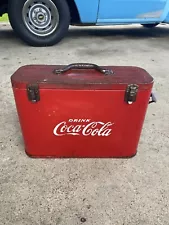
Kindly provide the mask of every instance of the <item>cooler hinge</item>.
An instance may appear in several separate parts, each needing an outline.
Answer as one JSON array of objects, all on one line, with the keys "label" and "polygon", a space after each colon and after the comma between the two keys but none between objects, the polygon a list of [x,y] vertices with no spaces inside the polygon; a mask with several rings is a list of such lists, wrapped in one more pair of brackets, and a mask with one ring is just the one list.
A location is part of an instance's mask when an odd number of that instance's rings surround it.
[{"label": "cooler hinge", "polygon": [[125,101],[129,104],[131,104],[136,101],[138,89],[138,85],[134,84],[130,84],[129,86],[128,84],[125,94]]},{"label": "cooler hinge", "polygon": [[29,101],[30,101],[34,103],[39,102],[37,101],[41,101],[40,100],[39,85],[37,84],[28,84],[27,87],[27,94]]}]

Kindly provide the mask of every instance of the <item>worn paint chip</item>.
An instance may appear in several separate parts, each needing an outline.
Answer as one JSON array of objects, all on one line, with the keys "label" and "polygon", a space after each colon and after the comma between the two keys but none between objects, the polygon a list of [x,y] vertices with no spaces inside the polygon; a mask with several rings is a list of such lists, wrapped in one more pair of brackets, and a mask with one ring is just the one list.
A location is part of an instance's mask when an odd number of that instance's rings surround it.
[{"label": "worn paint chip", "polygon": [[157,18],[161,17],[161,15],[163,11],[161,10],[158,11],[150,12],[138,15],[137,18]]}]

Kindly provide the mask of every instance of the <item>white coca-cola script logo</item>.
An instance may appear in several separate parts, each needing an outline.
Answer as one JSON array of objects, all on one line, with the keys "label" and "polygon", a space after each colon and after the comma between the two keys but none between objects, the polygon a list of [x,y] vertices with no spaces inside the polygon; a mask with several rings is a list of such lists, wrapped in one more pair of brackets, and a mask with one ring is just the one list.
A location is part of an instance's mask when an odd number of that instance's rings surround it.
[{"label": "white coca-cola script logo", "polygon": [[79,136],[77,135],[90,136],[104,136],[106,137],[111,135],[112,129],[112,125],[115,123],[110,122],[106,122],[108,123],[97,121],[99,122],[93,121],[92,121],[89,119],[71,119],[67,121],[69,122],[63,121],[56,125],[56,126],[53,131],[54,135],[59,136],[70,135]]}]

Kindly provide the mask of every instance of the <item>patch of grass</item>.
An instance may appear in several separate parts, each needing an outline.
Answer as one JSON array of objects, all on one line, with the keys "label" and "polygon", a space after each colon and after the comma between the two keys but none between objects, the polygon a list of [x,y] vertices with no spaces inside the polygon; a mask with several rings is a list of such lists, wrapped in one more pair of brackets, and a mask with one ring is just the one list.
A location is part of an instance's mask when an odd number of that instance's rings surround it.
[{"label": "patch of grass", "polygon": [[5,14],[1,17],[0,18],[0,22],[8,22],[8,16],[9,15]]}]

